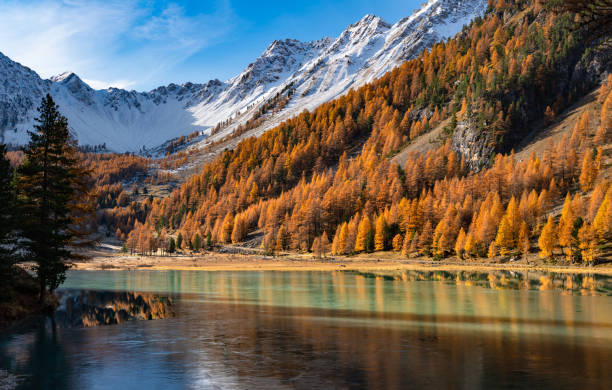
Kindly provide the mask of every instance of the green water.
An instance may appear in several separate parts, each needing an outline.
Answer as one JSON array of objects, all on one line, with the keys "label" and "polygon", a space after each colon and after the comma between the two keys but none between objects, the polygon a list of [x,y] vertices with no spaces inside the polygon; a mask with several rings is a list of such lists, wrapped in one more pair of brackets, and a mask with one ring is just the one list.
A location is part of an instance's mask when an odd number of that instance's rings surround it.
[{"label": "green water", "polygon": [[63,288],[153,292],[174,296],[177,307],[177,318],[92,328],[51,330],[40,326],[3,335],[0,339],[0,368],[18,377],[17,388],[393,388],[612,388],[612,303],[610,278],[595,275],[583,276],[502,272],[490,273],[402,272],[380,275],[338,272],[72,271]]}]

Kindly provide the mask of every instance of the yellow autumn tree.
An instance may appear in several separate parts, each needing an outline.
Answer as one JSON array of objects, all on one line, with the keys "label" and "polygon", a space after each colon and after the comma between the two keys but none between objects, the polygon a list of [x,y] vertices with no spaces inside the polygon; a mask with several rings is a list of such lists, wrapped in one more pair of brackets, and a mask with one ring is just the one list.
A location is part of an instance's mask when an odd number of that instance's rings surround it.
[{"label": "yellow autumn tree", "polygon": [[591,225],[586,222],[580,229],[578,233],[579,247],[582,259],[584,262],[591,263],[595,261],[597,254],[597,246],[595,234],[593,229]]},{"label": "yellow autumn tree", "polygon": [[581,172],[579,178],[580,185],[582,190],[586,192],[590,191],[593,187],[598,175],[598,171],[597,166],[595,162],[592,157],[591,151],[587,151],[584,156],[581,168]]},{"label": "yellow autumn tree", "polygon": [[226,243],[230,242],[233,229],[234,225],[234,219],[232,214],[231,213],[227,213],[222,223],[221,227],[221,231],[220,240],[222,243]]},{"label": "yellow autumn tree", "polygon": [[487,257],[491,258],[497,256],[498,252],[495,242],[492,242],[489,247],[487,253]]},{"label": "yellow autumn tree", "polygon": [[495,241],[496,246],[499,250],[500,254],[503,256],[507,255],[517,248],[517,245],[520,227],[522,222],[516,198],[512,197],[508,205],[506,212],[502,218],[498,229]]},{"label": "yellow autumn tree", "polygon": [[395,252],[399,252],[402,250],[403,244],[403,239],[402,235],[398,233],[398,234],[395,235],[392,241],[392,245],[394,253]]},{"label": "yellow autumn tree", "polygon": [[324,231],[321,236],[320,239],[320,247],[323,257],[326,257],[327,255],[330,251],[330,244],[327,233]]},{"label": "yellow autumn tree", "polygon": [[434,256],[439,257],[443,257],[449,252],[453,249],[451,238],[450,226],[449,225],[445,218],[439,222],[434,231],[432,243],[432,249]]},{"label": "yellow autumn tree", "polygon": [[403,240],[401,252],[403,256],[408,256],[411,252],[410,253],[410,248],[412,241],[412,236],[413,235],[408,232],[406,232],[406,233]]},{"label": "yellow autumn tree", "polygon": [[377,251],[381,251],[385,250],[386,232],[387,228],[385,218],[381,213],[376,220],[375,226],[374,245],[374,249]]},{"label": "yellow autumn tree", "polygon": [[281,225],[278,231],[274,248],[275,248],[276,251],[281,251],[287,249],[288,249],[289,243],[289,235],[285,226],[286,225]]},{"label": "yellow autumn tree", "polygon": [[237,243],[241,241],[246,237],[247,233],[247,222],[245,218],[242,214],[238,214],[234,220],[233,228],[231,234],[231,239],[232,243]]},{"label": "yellow autumn tree", "polygon": [[608,189],[608,190],[593,220],[593,228],[595,236],[600,240],[604,240],[610,233],[612,230],[612,187]]},{"label": "yellow autumn tree", "polygon": [[458,259],[462,259],[463,257],[464,250],[466,239],[466,234],[463,228],[461,228],[458,235],[457,240],[456,239],[454,250]]},{"label": "yellow autumn tree", "polygon": [[518,244],[519,248],[524,255],[526,255],[530,250],[531,246],[530,237],[530,233],[528,225],[525,221],[523,221],[520,228],[519,233]]},{"label": "yellow autumn tree", "polygon": [[358,227],[354,250],[356,252],[370,252],[372,249],[372,228],[370,220],[368,216],[364,215],[359,224]]},{"label": "yellow autumn tree", "polygon": [[574,224],[575,217],[575,213],[572,206],[571,198],[569,193],[567,193],[562,210],[558,228],[558,241],[560,246],[564,248],[564,252],[568,251],[571,245],[572,237],[572,232]]},{"label": "yellow autumn tree", "polygon": [[433,228],[429,219],[425,223],[420,235],[419,236],[418,249],[421,254],[430,254],[433,237]]},{"label": "yellow autumn tree", "polygon": [[501,221],[498,230],[495,242],[495,244],[499,249],[500,254],[503,256],[508,255],[515,247],[515,243],[513,237],[513,233],[508,219],[504,216]]},{"label": "yellow autumn tree", "polygon": [[467,234],[465,242],[464,251],[464,255],[471,256],[475,256],[477,251],[476,242],[474,236],[471,232]]},{"label": "yellow autumn tree", "polygon": [[311,251],[315,257],[320,258],[322,257],[321,244],[321,242],[320,237],[315,237],[315,238],[311,247]]},{"label": "yellow autumn tree", "polygon": [[538,241],[538,245],[540,249],[540,258],[548,258],[552,256],[555,247],[557,243],[556,227],[552,216],[549,216],[547,222],[543,228]]},{"label": "yellow autumn tree", "polygon": [[344,254],[347,243],[348,235],[348,225],[346,221],[338,227],[336,237],[334,241],[332,250],[335,255]]}]

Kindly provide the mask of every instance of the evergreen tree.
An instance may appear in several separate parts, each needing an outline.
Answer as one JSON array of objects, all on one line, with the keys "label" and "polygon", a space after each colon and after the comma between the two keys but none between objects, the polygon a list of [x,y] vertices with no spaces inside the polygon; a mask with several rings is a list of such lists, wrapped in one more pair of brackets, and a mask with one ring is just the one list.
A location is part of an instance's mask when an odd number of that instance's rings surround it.
[{"label": "evergreen tree", "polygon": [[40,286],[40,300],[44,303],[47,287],[51,292],[62,283],[71,260],[83,258],[81,249],[91,246],[93,242],[91,238],[95,228],[92,222],[94,199],[90,192],[89,172],[82,168],[76,156],[76,142],[70,138],[67,119],[61,115],[51,96],[47,94],[38,110],[40,114],[34,127],[35,131],[29,131],[30,141],[24,150],[25,157],[23,165],[19,169],[18,192],[22,203],[21,214],[25,240],[25,248],[28,254],[36,264],[37,275]]},{"label": "evergreen tree", "polygon": [[192,240],[192,244],[191,244],[193,251],[197,252],[200,250],[201,246],[201,239],[200,235],[196,233],[193,238]]},{"label": "evergreen tree", "polygon": [[175,239],[172,237],[169,238],[168,249],[168,253],[174,253],[176,249],[176,246]]},{"label": "evergreen tree", "polygon": [[183,237],[181,232],[179,232],[177,236],[176,243],[176,248],[178,249],[182,249]]},{"label": "evergreen tree", "polygon": [[[8,160],[6,158],[6,146],[0,143],[0,280],[2,280],[0,291],[8,286],[13,274],[13,265],[18,261],[15,252],[16,236],[15,234],[17,230],[15,210],[15,191],[13,183],[13,171]],[[5,293],[0,293],[0,300],[4,297]]]},{"label": "evergreen tree", "polygon": [[206,236],[206,245],[207,249],[211,249],[213,246],[212,234],[209,230]]},{"label": "evergreen tree", "polygon": [[582,260],[581,253],[579,235],[580,230],[584,224],[582,217],[578,217],[573,221],[572,228],[570,235],[571,239],[570,238],[569,246],[566,250],[567,259],[573,262]]}]

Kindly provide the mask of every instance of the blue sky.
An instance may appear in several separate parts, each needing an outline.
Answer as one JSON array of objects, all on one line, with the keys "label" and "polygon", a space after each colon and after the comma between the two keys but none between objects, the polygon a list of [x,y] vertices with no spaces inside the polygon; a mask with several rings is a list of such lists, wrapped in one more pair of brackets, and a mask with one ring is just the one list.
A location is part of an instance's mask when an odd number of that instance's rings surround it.
[{"label": "blue sky", "polygon": [[225,80],[237,74],[265,50],[274,39],[292,38],[307,41],[329,36],[335,37],[350,24],[355,22],[368,13],[372,13],[391,23],[411,14],[425,0],[389,0],[281,1],[211,0],[207,1],[97,0],[90,1],[78,0],[51,1],[39,0],[0,0],[0,52],[47,77],[67,71],[73,71],[96,88],[111,86],[140,90],[146,90],[173,82],[204,82],[214,78]]}]

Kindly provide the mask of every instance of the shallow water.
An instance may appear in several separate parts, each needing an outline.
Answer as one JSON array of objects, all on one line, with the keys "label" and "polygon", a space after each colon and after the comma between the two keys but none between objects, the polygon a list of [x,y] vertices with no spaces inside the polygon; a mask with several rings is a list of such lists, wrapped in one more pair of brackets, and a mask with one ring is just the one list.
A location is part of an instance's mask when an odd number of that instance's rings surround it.
[{"label": "shallow water", "polygon": [[153,292],[174,297],[176,318],[79,329],[52,329],[40,326],[0,335],[0,368],[18,376],[18,388],[90,389],[167,388],[426,388],[612,388],[612,302],[610,278],[599,276],[574,276],[532,273],[526,274],[503,272],[487,273],[402,272],[378,275],[347,272],[272,272],[140,271],[71,271],[63,288]]}]

